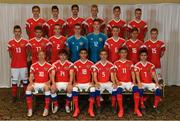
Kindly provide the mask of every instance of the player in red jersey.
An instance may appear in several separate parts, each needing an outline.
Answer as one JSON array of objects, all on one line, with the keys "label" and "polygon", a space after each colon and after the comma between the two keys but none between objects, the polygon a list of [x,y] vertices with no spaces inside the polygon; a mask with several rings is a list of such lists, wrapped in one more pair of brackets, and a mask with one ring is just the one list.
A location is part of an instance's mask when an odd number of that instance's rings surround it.
[{"label": "player in red jersey", "polygon": [[87,49],[81,49],[79,55],[80,53],[80,59],[75,62],[74,64],[75,72],[75,77],[73,89],[72,93],[73,97],[73,101],[75,108],[75,110],[73,114],[73,117],[77,117],[78,116],[80,112],[78,104],[78,92],[86,91],[87,93],[88,89],[90,93],[89,104],[88,112],[92,118],[93,117],[94,117],[93,107],[94,105],[95,92],[95,88],[92,83],[92,66],[94,65],[93,62],[92,62],[87,59],[88,57],[88,53]]},{"label": "player in red jersey", "polygon": [[124,112],[123,105],[123,101],[122,92],[126,90],[128,91],[132,91],[134,96],[134,113],[137,114],[138,117],[141,117],[142,115],[140,111],[139,110],[139,98],[140,98],[139,94],[139,90],[137,85],[136,84],[135,74],[134,69],[134,65],[132,61],[128,60],[127,61],[128,48],[124,46],[125,47],[123,47],[119,49],[120,59],[114,63],[116,70],[115,75],[115,79],[118,86],[117,91],[117,97],[119,109],[118,117],[120,118],[123,117]]},{"label": "player in red jersey", "polygon": [[26,20],[26,30],[27,34],[29,37],[29,39],[33,39],[31,38],[35,37],[35,28],[36,26],[40,26],[43,27],[43,37],[46,33],[46,21],[42,18],[40,16],[40,7],[38,6],[34,6],[33,5],[32,10],[33,17]]},{"label": "player in red jersey", "polygon": [[112,35],[111,31],[112,33],[112,27],[115,26],[119,27],[120,30],[118,36],[122,38],[125,38],[126,28],[127,30],[127,25],[125,21],[120,18],[121,10],[122,9],[118,6],[115,6],[113,9],[114,18],[108,22],[107,27],[107,33],[108,37],[111,37]]},{"label": "player in red jersey", "polygon": [[96,63],[93,67],[93,73],[94,71],[93,76],[95,78],[93,78],[96,88],[96,102],[98,111],[96,112],[100,112],[101,105],[100,100],[100,96],[106,89],[109,93],[113,94],[112,95],[111,99],[112,103],[111,105],[114,112],[115,112],[116,104],[116,84],[114,78],[114,65],[110,62],[107,60],[108,56],[108,52],[104,49],[100,51],[100,56],[101,60]]},{"label": "player in red jersey", "polygon": [[143,42],[138,39],[137,40],[138,33],[138,29],[137,28],[133,28],[131,31],[131,39],[127,40],[128,41],[124,44],[128,47],[128,59],[132,61],[133,61],[133,62],[135,65],[138,61],[139,63],[139,51],[142,46],[143,46]]},{"label": "player in red jersey", "polygon": [[30,51],[32,58],[32,63],[36,63],[34,62],[38,61],[37,54],[38,56],[38,51],[42,50],[47,53],[49,52],[50,46],[49,40],[45,39],[47,38],[42,37],[43,31],[41,26],[37,26],[36,28],[35,26],[35,31],[36,37],[33,38],[29,41]]},{"label": "player in red jersey", "polygon": [[125,40],[122,38],[118,37],[118,34],[120,30],[119,27],[115,26],[112,27],[112,32],[113,36],[110,38],[109,38],[106,40],[104,48],[108,51],[108,60],[112,62],[113,63],[119,59],[119,57],[118,50],[125,44]]},{"label": "player in red jersey", "polygon": [[54,27],[57,23],[58,24],[61,26],[61,34],[64,35],[65,29],[64,31],[65,21],[64,20],[59,18],[59,8],[56,6],[52,6],[51,11],[52,9],[52,18],[47,21],[48,33],[48,37],[50,37],[54,35],[55,34],[54,31]]},{"label": "player in red jersey", "polygon": [[70,108],[69,108],[72,97],[72,92],[71,94],[72,89],[72,85],[74,77],[74,68],[73,63],[72,63],[66,59],[68,59],[68,52],[64,49],[63,49],[59,51],[59,60],[58,60],[52,64],[53,68],[54,68],[52,72],[52,81],[51,92],[52,92],[51,96],[53,103],[53,108],[52,112],[55,113],[58,111],[58,103],[57,96],[56,92],[59,91],[66,91],[67,93],[66,100],[65,109],[67,113],[70,113]]},{"label": "player in red jersey", "polygon": [[143,20],[141,20],[142,10],[140,8],[136,8],[138,9],[135,9],[135,19],[131,20],[128,24],[128,26],[129,30],[130,30],[135,27],[136,28],[138,28],[139,33],[137,38],[143,42],[144,42],[144,39],[146,35],[146,33],[148,29],[147,23]]},{"label": "player in red jersey", "polygon": [[158,29],[156,28],[152,28],[150,32],[151,35],[151,39],[150,39],[145,42],[146,47],[147,45],[148,51],[148,60],[155,65],[156,71],[157,77],[158,75],[158,80],[162,80],[161,69],[161,64],[160,60],[161,58],[164,54],[165,50],[165,46],[164,42],[158,39],[157,40],[158,34]]},{"label": "player in red jersey", "polygon": [[[67,18],[66,23],[66,35],[69,37],[73,35],[74,35],[74,25],[77,24],[81,24],[82,25],[85,20],[84,19],[84,18],[79,17],[78,14],[79,10],[79,6],[76,4],[75,4],[71,6],[72,16],[72,17]],[[82,33],[84,30],[83,28],[83,30]]]},{"label": "player in red jersey", "polygon": [[45,56],[46,56],[44,51],[39,51],[38,56],[38,62],[36,62],[31,65],[29,81],[30,82],[27,88],[26,93],[26,100],[28,112],[27,115],[29,117],[31,117],[33,113],[32,108],[32,91],[34,95],[35,94],[39,92],[39,91],[43,91],[45,95],[45,105],[44,109],[43,116],[47,116],[49,111],[50,95],[51,97],[50,88],[50,77],[52,69],[52,67],[49,63],[45,61]]},{"label": "player in red jersey", "polygon": [[[135,69],[136,77],[140,90],[139,88],[140,94],[140,105],[141,109],[145,109],[144,102],[143,93],[145,89],[149,90],[150,91],[155,92],[155,95],[153,108],[155,109],[156,113],[159,113],[158,108],[157,110],[158,105],[161,100],[162,93],[161,90],[161,86],[159,85],[157,76],[155,70],[155,66],[151,63],[147,61],[148,54],[148,50],[145,48],[141,48],[140,55],[140,62],[139,62],[135,65]],[[154,79],[155,83],[153,81]]]},{"label": "player in red jersey", "polygon": [[50,62],[53,63],[59,59],[58,54],[59,50],[67,48],[66,47],[66,38],[65,37],[61,35],[61,25],[57,24],[55,24],[54,27],[54,31],[55,35],[49,38],[49,41],[51,45],[51,50],[50,48],[51,53]]},{"label": "player in red jersey", "polygon": [[28,50],[27,52],[28,41],[24,39],[21,37],[22,31],[20,26],[19,25],[15,25],[14,28],[14,38],[9,41],[8,44],[8,49],[11,60],[11,78],[12,90],[13,102],[15,102],[17,98],[17,88],[18,80],[24,81],[23,82],[23,93],[24,93],[28,84],[28,80],[27,65],[27,56]]},{"label": "player in red jersey", "polygon": [[103,32],[104,32],[105,26],[105,22],[103,18],[98,17],[98,11],[99,13],[98,8],[98,6],[94,4],[94,5],[91,6],[91,17],[88,17],[83,24],[84,25],[85,25],[86,30],[86,34],[91,33],[94,31],[93,28],[93,22],[95,19],[99,19],[101,24],[101,26],[100,31]]}]

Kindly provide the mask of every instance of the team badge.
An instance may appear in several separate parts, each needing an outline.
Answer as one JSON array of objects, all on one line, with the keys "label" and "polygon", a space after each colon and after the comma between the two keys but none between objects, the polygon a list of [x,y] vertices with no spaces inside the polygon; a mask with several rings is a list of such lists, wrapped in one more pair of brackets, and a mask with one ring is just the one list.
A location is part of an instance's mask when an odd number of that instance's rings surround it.
[{"label": "team badge", "polygon": [[41,46],[45,46],[45,43],[41,43]]},{"label": "team badge", "polygon": [[94,42],[94,46],[97,47],[98,47],[98,42]]},{"label": "team badge", "polygon": [[83,42],[80,42],[81,47],[83,44]]},{"label": "team badge", "polygon": [[104,40],[101,38],[99,38],[99,41],[102,42]]},{"label": "team badge", "polygon": [[149,66],[147,69],[149,73],[151,69],[151,68]]},{"label": "team badge", "polygon": [[21,47],[25,46],[23,45],[25,44],[21,44]]},{"label": "team badge", "polygon": [[49,69],[45,67],[44,66],[44,70],[47,71]]},{"label": "team badge", "polygon": [[63,68],[66,70],[68,70],[70,68],[67,66]]},{"label": "team badge", "polygon": [[86,65],[87,68],[90,68],[90,65]]},{"label": "team badge", "polygon": [[93,40],[93,38],[90,39]]}]

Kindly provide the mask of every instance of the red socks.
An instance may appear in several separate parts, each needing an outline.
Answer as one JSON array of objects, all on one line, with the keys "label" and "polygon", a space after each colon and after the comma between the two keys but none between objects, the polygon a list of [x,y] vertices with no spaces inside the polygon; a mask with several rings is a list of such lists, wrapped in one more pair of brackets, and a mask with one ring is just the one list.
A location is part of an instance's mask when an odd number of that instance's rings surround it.
[{"label": "red socks", "polygon": [[12,95],[13,97],[17,97],[17,84],[12,84]]},{"label": "red socks", "polygon": [[159,103],[161,99],[161,97],[159,96],[155,96],[154,102],[154,106],[152,107],[157,108]]},{"label": "red socks", "polygon": [[116,96],[112,96],[111,99],[112,104],[110,105],[114,108],[115,108],[116,100]]},{"label": "red socks", "polygon": [[98,108],[100,108],[101,107],[100,96],[97,96],[96,99],[96,103]]}]

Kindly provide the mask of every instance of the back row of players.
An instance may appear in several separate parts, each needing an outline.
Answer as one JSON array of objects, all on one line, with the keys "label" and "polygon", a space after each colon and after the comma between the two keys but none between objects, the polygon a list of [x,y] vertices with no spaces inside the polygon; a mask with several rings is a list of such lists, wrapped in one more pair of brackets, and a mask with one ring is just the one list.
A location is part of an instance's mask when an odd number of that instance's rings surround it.
[{"label": "back row of players", "polygon": [[[55,91],[56,89],[61,90],[61,89],[68,90],[66,104],[66,111],[69,112],[69,103],[73,96],[73,101],[75,105],[75,111],[73,116],[77,117],[79,113],[77,92],[83,89],[87,90],[90,86],[90,103],[88,112],[93,118],[94,114],[93,109],[94,99],[96,98],[97,105],[100,107],[99,98],[100,100],[100,92],[106,89],[112,93],[112,105],[113,109],[117,97],[120,112],[119,110],[118,116],[123,117],[122,95],[121,94],[124,89],[133,90],[134,94],[135,108],[135,113],[139,116],[143,116],[139,110],[139,99],[141,108],[144,108],[143,89],[147,88],[150,90],[156,90],[156,96],[154,106],[154,108],[157,108],[157,104],[160,100],[160,93],[159,89],[160,87],[157,82],[156,76],[156,72],[159,79],[161,79],[160,68],[161,68],[160,59],[163,55],[165,50],[165,44],[161,41],[157,39],[158,31],[156,28],[152,28],[150,32],[152,37],[144,43],[143,42],[144,37],[147,26],[142,31],[142,28],[135,28],[134,25],[130,30],[130,37],[127,41],[121,37],[119,37],[121,32],[126,29],[123,30],[120,23],[114,24],[110,27],[110,35],[109,39],[105,34],[101,33],[103,23],[101,19],[93,19],[91,21],[91,26],[83,26],[88,22],[82,22],[78,23],[80,18],[77,15],[79,8],[77,5],[73,5],[72,8],[73,17],[78,19],[67,19],[66,24],[53,23],[52,26],[48,29],[44,26],[48,24],[41,24],[37,21],[42,20],[39,17],[40,10],[38,6],[33,7],[33,19],[30,19],[26,22],[31,21],[27,26],[27,30],[30,40],[28,41],[21,37],[21,27],[17,25],[14,28],[14,39],[10,40],[8,44],[8,49],[11,57],[12,91],[14,99],[16,99],[17,93],[17,84],[19,79],[23,81],[23,86],[27,96],[28,116],[32,116],[32,89],[36,91],[41,90],[45,91],[45,108],[43,116],[47,116],[49,107],[50,97],[51,96],[54,103],[53,113],[57,112],[58,107],[57,98]],[[27,56],[32,58],[32,63],[29,82],[30,82],[28,89],[26,89],[28,83],[27,68]],[[151,62],[146,62],[146,57],[143,62],[143,56],[147,57],[147,51],[141,51],[142,57],[140,63],[139,60],[140,49],[145,47],[148,51],[148,60]],[[120,8],[115,6],[113,10],[116,18],[120,16]],[[52,7],[53,17],[58,18],[58,8],[54,6]],[[85,37],[81,34],[90,28],[83,29],[83,27],[90,27],[92,32]],[[70,60],[75,63],[73,64],[62,57],[63,55],[68,56],[64,49],[70,53]],[[91,9],[93,15],[97,18],[97,6],[93,5]],[[49,40],[43,37],[47,31],[49,29],[48,33],[53,33]],[[141,17],[141,10],[136,8],[136,16],[140,15]],[[66,41],[66,37],[61,34],[66,32],[70,36]],[[51,95],[49,86],[50,88],[49,77],[52,83],[51,89],[52,93]],[[136,84],[134,72],[137,72],[136,77],[138,82]],[[44,61],[46,54],[46,60],[50,62],[53,66]],[[127,52],[128,50],[127,61],[125,55],[122,54]],[[156,83],[157,84],[152,83],[152,75]],[[91,61],[87,61],[87,54],[88,54]],[[143,35],[143,39],[139,40],[138,37],[142,37]],[[138,85],[140,89],[135,86],[131,85]],[[143,23],[140,19],[138,23]],[[59,50],[61,56],[58,56]],[[134,69],[134,64],[136,64],[136,68]],[[134,83],[131,82],[131,76]],[[67,26],[62,28],[62,25]],[[78,21],[77,23],[71,21]],[[94,76],[91,77],[92,72]],[[86,23],[83,25],[80,23]],[[110,83],[113,83],[113,87]],[[144,31],[143,34],[140,32]],[[50,72],[51,76],[48,75]],[[69,76],[73,74],[74,76]]]}]

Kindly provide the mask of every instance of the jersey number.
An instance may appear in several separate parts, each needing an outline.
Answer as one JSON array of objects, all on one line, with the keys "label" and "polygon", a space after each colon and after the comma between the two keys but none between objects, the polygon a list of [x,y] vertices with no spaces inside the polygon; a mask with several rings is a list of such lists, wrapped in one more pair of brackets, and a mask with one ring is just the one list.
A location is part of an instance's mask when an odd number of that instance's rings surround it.
[{"label": "jersey number", "polygon": [[41,50],[41,47],[36,47],[37,51],[37,52]]},{"label": "jersey number", "polygon": [[19,53],[21,53],[21,48],[19,47],[20,48],[16,48],[16,52]]},{"label": "jersey number", "polygon": [[126,68],[123,68],[122,71],[125,75],[126,72]]},{"label": "jersey number", "polygon": [[64,71],[60,71],[60,76],[65,76],[65,72]]},{"label": "jersey number", "polygon": [[44,77],[44,72],[39,72],[39,77]]},{"label": "jersey number", "polygon": [[87,69],[82,69],[82,74],[85,75],[87,74]]},{"label": "jersey number", "polygon": [[156,48],[152,48],[152,53],[157,53],[157,52]]},{"label": "jersey number", "polygon": [[132,53],[137,53],[137,49],[136,48],[132,48]]}]

